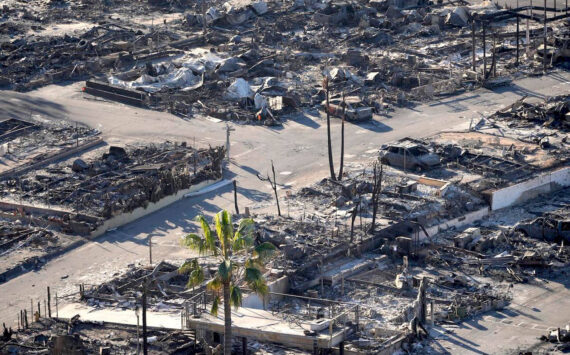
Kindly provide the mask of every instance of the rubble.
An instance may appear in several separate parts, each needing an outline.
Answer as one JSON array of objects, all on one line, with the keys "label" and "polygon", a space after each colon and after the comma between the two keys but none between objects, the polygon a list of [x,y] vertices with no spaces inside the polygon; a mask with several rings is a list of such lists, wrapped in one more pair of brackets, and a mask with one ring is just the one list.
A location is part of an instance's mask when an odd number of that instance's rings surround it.
[{"label": "rubble", "polygon": [[32,116],[30,120],[8,119],[3,119],[0,123],[0,179],[17,176],[28,171],[47,164],[54,159],[63,158],[71,154],[97,146],[101,143],[98,130],[79,125],[74,125],[58,120],[45,120],[38,116]]},{"label": "rubble", "polygon": [[183,144],[166,143],[146,146],[133,146],[126,149],[110,146],[109,152],[83,161],[81,169],[77,169],[77,160],[48,165],[46,168],[26,174],[17,179],[3,179],[0,183],[3,187],[0,196],[4,201],[14,200],[32,205],[56,206],[69,212],[81,213],[84,217],[79,217],[78,225],[63,226],[63,231],[69,233],[88,234],[105,220],[122,213],[127,213],[139,207],[145,207],[151,203],[207,180],[215,180],[221,177],[221,162],[225,154],[223,148],[215,148],[195,150]]},{"label": "rubble", "polygon": [[[70,321],[45,318],[41,318],[35,322],[30,322],[29,327],[20,330],[14,329],[11,339],[4,341],[0,341],[0,345],[6,353],[12,353],[27,354],[33,352],[58,352],[69,353],[73,352],[107,354],[139,351],[142,346],[140,338],[140,330],[135,326],[116,325],[109,323],[100,323],[83,321],[78,317]],[[203,350],[200,345],[194,343],[194,335],[187,332],[154,329],[148,331],[149,351],[156,353],[184,354],[191,350],[199,351]]]},{"label": "rubble", "polygon": [[[508,11],[490,3],[473,5],[466,3],[434,4],[421,1],[357,1],[352,3],[303,1],[293,4],[234,0],[226,2],[216,1],[203,8],[201,4],[166,1],[150,1],[134,10],[126,3],[119,1],[99,7],[96,11],[85,11],[92,5],[72,0],[69,5],[77,19],[72,20],[58,8],[48,5],[31,10],[16,5],[3,12],[6,19],[2,26],[2,85],[21,90],[28,90],[54,82],[97,79],[113,87],[145,92],[143,102],[129,101],[88,88],[91,80],[87,81],[85,93],[168,112],[187,117],[204,114],[224,119],[259,123],[258,107],[252,103],[255,94],[285,98],[295,103],[289,112],[277,112],[271,107],[272,115],[267,115],[275,123],[319,106],[322,96],[315,84],[321,81],[323,75],[329,75],[334,81],[333,92],[358,93],[358,100],[366,102],[374,114],[384,114],[380,106],[412,105],[438,96],[451,94],[485,85],[494,85],[520,73],[534,74],[541,66],[532,58],[514,58],[513,19]],[[506,39],[483,57],[479,48],[484,25]],[[541,44],[539,24],[530,29],[533,48]],[[477,48],[472,57],[470,25],[475,20]],[[52,32],[45,29],[62,20],[71,22]],[[551,25],[563,37],[564,30],[559,19]],[[245,91],[233,94],[236,81]],[[548,39],[556,49],[566,45]],[[267,79],[274,80],[270,87],[260,84]],[[215,108],[227,106],[228,99],[233,102],[226,111]],[[508,16],[504,23],[493,19]],[[169,14],[164,10],[167,3],[171,5]],[[99,20],[112,11],[105,21]]]},{"label": "rubble", "polygon": [[[504,309],[513,299],[513,285],[565,276],[570,265],[569,160],[570,95],[544,98],[526,97],[491,114],[480,114],[465,131],[447,131],[422,139],[407,138],[382,146],[371,162],[352,161],[337,177],[328,178],[286,193],[278,204],[282,186],[267,176],[276,197],[278,216],[247,211],[256,227],[252,245],[270,242],[278,251],[259,271],[267,282],[267,294],[259,295],[244,287],[230,291],[242,303],[232,319],[242,341],[233,350],[256,353],[354,352],[365,353],[420,352],[435,324],[457,324],[488,311]],[[80,97],[85,100],[97,98],[174,114],[185,119],[200,117],[271,126],[311,113],[328,114],[355,124],[390,115],[390,111],[466,91],[508,85],[514,79],[568,66],[567,14],[546,8],[544,18],[525,15],[526,8],[503,9],[498,4],[409,0],[267,2],[263,0],[198,1],[151,0],[138,3],[117,0],[94,3],[88,0],[50,1],[31,5],[9,0],[0,12],[0,87],[24,92],[55,83],[86,81]],[[125,218],[138,216],[223,177],[224,147],[199,149],[184,142],[98,146],[103,142],[97,130],[33,114],[26,120],[0,117],[0,282],[20,271],[37,270],[50,258],[99,235]],[[56,297],[56,315],[46,313],[21,311],[15,331],[5,328],[0,347],[11,353],[139,353],[138,308],[169,321],[143,335],[153,353],[220,353],[223,319],[207,313],[211,306],[219,306],[214,276],[221,266],[230,276],[229,267],[214,262],[211,256],[189,254],[188,260],[161,261],[147,266],[135,265],[101,276],[91,285],[80,284],[78,293]],[[542,338],[560,350],[567,347],[568,329],[558,328]],[[199,262],[205,266],[196,283],[179,270],[184,262]],[[75,312],[59,318],[58,305],[100,315],[104,321],[88,322]],[[520,28],[520,18],[533,21],[525,30]],[[236,215],[238,211],[237,184],[234,180]]]}]

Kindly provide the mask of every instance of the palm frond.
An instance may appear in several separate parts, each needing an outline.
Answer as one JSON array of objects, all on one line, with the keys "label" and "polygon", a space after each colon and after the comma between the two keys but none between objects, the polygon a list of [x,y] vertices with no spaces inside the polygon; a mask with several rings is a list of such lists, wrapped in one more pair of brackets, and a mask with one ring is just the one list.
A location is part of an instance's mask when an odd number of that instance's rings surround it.
[{"label": "palm frond", "polygon": [[220,297],[219,296],[215,296],[212,305],[211,310],[211,314],[215,316],[219,315],[218,314],[219,305],[220,301]]},{"label": "palm frond", "polygon": [[[228,211],[222,210],[215,215],[214,219],[216,230],[216,232],[224,253],[228,252],[229,245],[229,241],[233,236],[233,227],[231,219],[231,216]],[[224,254],[224,258],[229,256]]]},{"label": "palm frond", "polygon": [[219,291],[222,289],[223,285],[223,284],[219,277],[215,277],[207,283],[206,288],[212,291]]},{"label": "palm frond", "polygon": [[198,261],[196,259],[193,259],[186,261],[179,267],[178,272],[180,274],[185,275],[189,274],[193,271],[198,267],[199,267]]},{"label": "palm frond", "polygon": [[245,249],[253,245],[254,241],[255,222],[250,218],[246,219],[241,219],[239,225],[237,231],[236,231],[233,239],[232,248],[233,251],[237,251]]},{"label": "palm frond", "polygon": [[204,273],[202,268],[198,266],[198,268],[194,270],[190,273],[188,282],[186,286],[188,288],[194,287],[201,284],[204,280]]},{"label": "palm frond", "polygon": [[185,262],[178,270],[178,274],[189,275],[189,279],[186,285],[187,289],[201,284],[204,280],[204,273],[202,268],[198,263],[197,259],[193,259]]},{"label": "palm frond", "polygon": [[204,254],[206,251],[205,243],[204,239],[199,236],[196,234],[188,234],[182,238],[181,243],[184,246],[190,249],[198,251],[200,255]]},{"label": "palm frond", "polygon": [[248,283],[248,286],[256,293],[260,295],[265,295],[268,293],[269,289],[266,283],[264,278],[262,278],[250,283]]},{"label": "palm frond", "polygon": [[230,290],[230,301],[231,305],[233,305],[236,310],[242,305],[242,293],[241,289],[237,286],[233,285],[231,285]]},{"label": "palm frond", "polygon": [[247,267],[245,271],[245,273],[244,278],[247,283],[255,282],[261,278],[263,276],[261,272],[258,268],[254,267]]},{"label": "palm frond", "polygon": [[268,242],[264,242],[254,248],[253,254],[254,258],[256,258],[262,261],[266,260],[269,257],[275,252],[276,248],[272,243]]},{"label": "palm frond", "polygon": [[269,291],[264,278],[261,271],[256,267],[246,267],[245,271],[244,280],[253,291],[259,294],[264,295]]},{"label": "palm frond", "polygon": [[196,222],[200,222],[204,235],[204,247],[205,249],[214,253],[214,255],[217,255],[218,251],[217,250],[215,241],[214,236],[213,236],[209,225],[206,219],[203,215],[200,215],[196,217]]},{"label": "palm frond", "polygon": [[224,259],[220,264],[218,268],[218,276],[223,282],[225,281],[229,281],[231,278],[232,274],[232,270],[234,267],[233,263],[228,259]]},{"label": "palm frond", "polygon": [[246,268],[261,268],[263,265],[259,259],[257,258],[249,258],[245,261],[244,266]]}]

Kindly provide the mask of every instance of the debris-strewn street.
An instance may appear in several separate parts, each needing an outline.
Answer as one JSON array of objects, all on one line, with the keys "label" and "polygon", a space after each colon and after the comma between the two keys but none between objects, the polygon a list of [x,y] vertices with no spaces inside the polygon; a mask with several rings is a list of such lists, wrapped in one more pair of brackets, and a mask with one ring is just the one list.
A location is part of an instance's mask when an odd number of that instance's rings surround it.
[{"label": "debris-strewn street", "polygon": [[570,351],[570,141],[570,34],[567,3],[513,1],[337,0],[145,0],[141,2],[72,0],[31,1],[7,0],[0,4],[0,283],[0,354],[559,354]]}]

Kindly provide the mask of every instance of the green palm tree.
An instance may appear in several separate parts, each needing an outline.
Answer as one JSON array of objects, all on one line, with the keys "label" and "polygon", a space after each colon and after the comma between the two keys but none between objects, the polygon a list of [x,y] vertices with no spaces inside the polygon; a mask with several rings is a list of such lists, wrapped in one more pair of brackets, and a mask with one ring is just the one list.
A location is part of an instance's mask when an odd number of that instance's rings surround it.
[{"label": "green palm tree", "polygon": [[[204,216],[199,216],[195,219],[201,224],[203,235],[191,234],[184,237],[182,242],[184,246],[197,251],[202,255],[210,255],[218,259],[219,265],[216,274],[206,285],[208,289],[214,291],[215,295],[210,313],[217,316],[220,300],[219,293],[223,291],[224,319],[225,323],[224,354],[231,354],[232,337],[231,322],[231,305],[236,309],[242,304],[242,292],[239,285],[247,284],[248,288],[260,295],[264,295],[269,291],[261,270],[265,261],[276,250],[272,243],[265,242],[254,246],[254,236],[255,222],[249,218],[240,220],[237,230],[234,231],[230,213],[226,210],[222,210],[214,216],[215,236]],[[184,263],[178,271],[182,274],[189,274],[188,289],[204,282],[204,272],[197,260],[193,259]]]}]

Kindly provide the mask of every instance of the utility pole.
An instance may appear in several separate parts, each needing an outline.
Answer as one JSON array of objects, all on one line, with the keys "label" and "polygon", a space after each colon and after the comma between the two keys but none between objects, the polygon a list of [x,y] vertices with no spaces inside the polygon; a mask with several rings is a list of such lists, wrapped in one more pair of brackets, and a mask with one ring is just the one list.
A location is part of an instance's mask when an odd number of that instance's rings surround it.
[{"label": "utility pole", "polygon": [[230,127],[228,123],[226,123],[226,154],[228,164],[230,161],[230,132],[235,131],[235,129],[231,127]]}]

